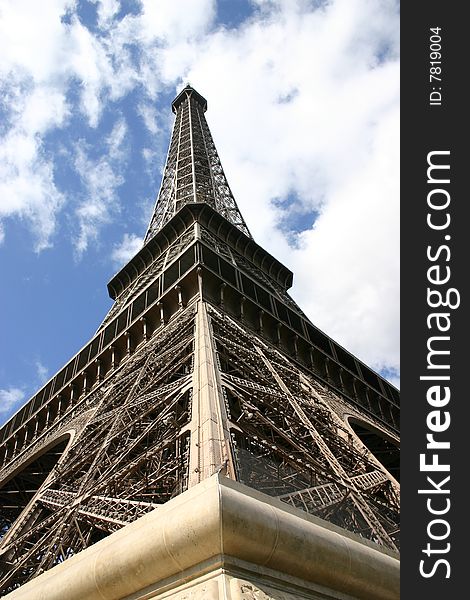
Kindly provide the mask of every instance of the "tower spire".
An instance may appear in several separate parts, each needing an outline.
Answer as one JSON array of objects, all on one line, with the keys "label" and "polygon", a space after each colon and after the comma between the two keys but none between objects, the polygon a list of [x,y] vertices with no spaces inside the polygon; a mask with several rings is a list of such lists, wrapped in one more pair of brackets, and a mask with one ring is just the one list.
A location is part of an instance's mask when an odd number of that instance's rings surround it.
[{"label": "tower spire", "polygon": [[172,101],[172,110],[176,115],[167,159],[160,189],[150,223],[145,238],[145,244],[186,204],[195,203],[206,203],[248,236],[252,237],[239,210],[229,186],[204,115],[207,109],[207,100],[188,84]]}]

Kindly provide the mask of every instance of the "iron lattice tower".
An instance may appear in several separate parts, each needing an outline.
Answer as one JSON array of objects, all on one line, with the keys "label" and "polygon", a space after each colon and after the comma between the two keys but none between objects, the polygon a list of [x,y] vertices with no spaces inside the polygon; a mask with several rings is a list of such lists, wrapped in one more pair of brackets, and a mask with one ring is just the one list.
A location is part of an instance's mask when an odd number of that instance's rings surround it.
[{"label": "iron lattice tower", "polygon": [[288,294],[293,274],[253,240],[230,190],[205,119],[206,100],[188,85],[171,104],[176,117],[161,188],[143,247],[107,285],[114,304],[93,338],[0,429],[1,572],[0,589],[4,594],[219,471],[247,485],[389,548],[398,547],[398,434],[399,400],[397,390],[314,326]]}]

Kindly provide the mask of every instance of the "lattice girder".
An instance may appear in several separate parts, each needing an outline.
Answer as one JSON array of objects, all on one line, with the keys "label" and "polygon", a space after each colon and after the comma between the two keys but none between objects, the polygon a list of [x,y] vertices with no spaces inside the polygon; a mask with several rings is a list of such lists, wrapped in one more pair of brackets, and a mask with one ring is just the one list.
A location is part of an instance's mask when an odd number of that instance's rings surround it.
[{"label": "lattice girder", "polygon": [[[134,355],[105,382],[102,389],[90,393],[87,402],[95,408],[88,413],[88,420],[22,516],[5,538],[1,550],[4,562],[15,565],[4,573],[3,589],[9,589],[9,581],[14,581],[14,586],[86,547],[88,540],[93,541],[117,529],[186,489],[188,464],[188,435],[183,431],[189,420],[190,373],[194,341],[194,307],[188,307],[176,326],[170,327],[137,350]],[[186,374],[180,373],[184,364],[188,366]]]},{"label": "lattice girder", "polygon": [[247,226],[239,210],[229,186],[204,115],[208,103],[188,85],[174,102],[173,106],[176,116],[161,186],[149,227],[145,239],[145,244],[187,203],[206,203],[249,237],[251,236]]},{"label": "lattice girder", "polygon": [[[222,374],[222,381],[228,382],[227,391],[239,402],[230,404],[237,427],[234,433],[237,447],[245,439],[252,449],[254,439],[266,452],[265,456],[260,452],[254,454],[257,463],[246,470],[247,449],[237,449],[239,476],[242,481],[267,493],[283,498],[289,498],[295,491],[303,493],[311,487],[334,485],[336,490],[336,501],[329,504],[334,505],[348,497],[347,507],[351,514],[337,519],[354,525],[354,531],[396,549],[398,522],[398,494],[391,479],[381,470],[389,491],[385,494],[376,486],[370,486],[377,471],[378,462],[358,443],[349,443],[346,426],[328,405],[326,390],[287,360],[284,355],[249,333],[226,316],[212,308],[211,314],[222,372],[229,371],[227,375]],[[382,512],[372,502],[375,493],[382,500]],[[308,471],[315,474],[315,483],[308,483]],[[267,469],[263,473],[260,466],[263,461]],[[318,512],[312,504],[310,512]]]}]

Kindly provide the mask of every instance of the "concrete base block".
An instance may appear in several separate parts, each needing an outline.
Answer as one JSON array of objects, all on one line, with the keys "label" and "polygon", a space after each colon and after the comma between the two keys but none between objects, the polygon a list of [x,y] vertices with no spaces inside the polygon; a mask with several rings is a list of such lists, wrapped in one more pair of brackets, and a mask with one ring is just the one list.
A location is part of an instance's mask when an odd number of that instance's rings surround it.
[{"label": "concrete base block", "polygon": [[36,578],[8,595],[9,600],[242,600],[292,600],[308,598],[314,600],[399,600],[399,561],[397,555],[361,538],[220,475],[215,475],[101,541]]}]

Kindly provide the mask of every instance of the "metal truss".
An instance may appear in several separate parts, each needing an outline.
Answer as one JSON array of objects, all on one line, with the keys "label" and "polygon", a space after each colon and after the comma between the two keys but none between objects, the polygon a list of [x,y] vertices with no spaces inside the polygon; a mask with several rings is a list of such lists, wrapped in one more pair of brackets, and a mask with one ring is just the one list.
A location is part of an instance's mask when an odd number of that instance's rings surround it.
[{"label": "metal truss", "polygon": [[261,282],[276,297],[284,304],[292,308],[301,315],[305,316],[301,309],[289,295],[274,279],[269,277],[260,269],[255,267],[247,260],[238,253],[231,249],[229,245],[210,233],[207,229],[201,228],[201,239],[204,241],[219,254],[227,259],[239,269],[250,275],[257,281]]},{"label": "metal truss", "polygon": [[318,383],[312,375],[296,366],[287,356],[220,310],[198,299],[179,312],[166,326],[159,330],[82,401],[81,421],[68,420],[54,434],[58,440],[64,431],[75,428],[76,435],[33,498],[7,532],[0,551],[3,572],[0,581],[0,590],[7,592],[117,530],[224,467],[227,475],[274,497],[394,550],[398,545],[398,487],[388,473],[355,437],[333,406],[341,406],[341,399]]},{"label": "metal truss", "polygon": [[145,244],[161,229],[182,206],[189,203],[205,203],[209,205],[249,237],[252,237],[239,210],[229,186],[207,123],[204,114],[208,103],[188,85],[173,104],[176,117],[160,191],[156,203],[154,211],[145,239]]},{"label": "metal truss", "polygon": [[210,312],[219,359],[229,416],[236,426],[232,428],[238,478],[248,485],[391,548],[397,549],[399,524],[399,503],[398,486],[371,453],[353,436],[347,425],[331,407],[331,399],[341,406],[342,400],[319,384],[312,376],[296,367],[285,355],[252,334],[213,307]]},{"label": "metal truss", "polygon": [[102,329],[128,305],[143,290],[148,286],[152,284],[155,280],[189,245],[193,241],[195,236],[194,229],[190,228],[173,243],[171,244],[167,250],[156,258],[151,263],[139,276],[135,281],[131,284],[119,295],[100,326],[98,332]]},{"label": "metal truss", "polygon": [[194,308],[188,307],[177,320],[141,347],[96,390],[86,398],[91,409],[86,422],[62,457],[52,470],[45,483],[7,534],[1,547],[2,573],[0,588],[4,593],[10,591],[41,572],[55,565],[185,490],[187,485],[189,434],[184,430],[190,419],[191,385],[194,332]]}]

